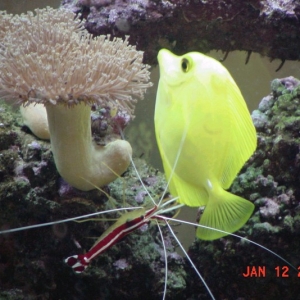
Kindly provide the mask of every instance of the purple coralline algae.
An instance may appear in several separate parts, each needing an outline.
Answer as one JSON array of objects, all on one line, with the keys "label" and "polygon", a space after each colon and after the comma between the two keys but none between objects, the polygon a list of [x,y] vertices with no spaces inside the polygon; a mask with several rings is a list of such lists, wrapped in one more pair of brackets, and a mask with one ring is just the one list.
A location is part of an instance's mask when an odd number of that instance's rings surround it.
[{"label": "purple coralline algae", "polygon": [[157,63],[156,57],[159,48],[167,48],[178,54],[182,54],[193,51],[207,52],[214,49],[227,53],[234,50],[248,51],[249,56],[252,51],[271,58],[282,60],[281,67],[285,60],[299,60],[300,35],[299,30],[300,5],[298,1],[245,1],[225,0],[215,1],[193,0],[189,1],[185,0],[84,0],[77,1],[70,0],[62,0],[62,6],[73,12],[81,14],[87,20],[86,27],[93,35],[108,34],[119,36],[130,35],[130,43],[137,46],[141,50],[145,51],[145,62],[152,64]]}]

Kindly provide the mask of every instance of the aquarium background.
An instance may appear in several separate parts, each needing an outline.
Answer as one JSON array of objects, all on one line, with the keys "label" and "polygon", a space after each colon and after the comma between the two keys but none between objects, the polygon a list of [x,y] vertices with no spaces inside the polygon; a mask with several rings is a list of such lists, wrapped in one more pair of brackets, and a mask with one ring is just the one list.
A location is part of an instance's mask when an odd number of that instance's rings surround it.
[{"label": "aquarium background", "polygon": [[[247,65],[245,63],[247,53],[239,51],[230,52],[224,63],[226,67],[230,72],[241,90],[248,105],[250,111],[255,110],[262,98],[270,93],[270,84],[272,79],[277,78],[283,78],[289,76],[300,77],[300,63],[295,61],[286,61],[279,72],[275,72],[281,62],[277,60],[270,62],[269,58],[263,57],[259,54],[253,52]],[[130,124],[126,130],[126,138],[130,141],[133,148],[134,156],[145,158],[148,163],[161,170],[162,170],[161,163],[155,140],[153,118],[155,102],[155,97],[159,73],[157,66],[152,66],[151,81],[155,84],[152,88],[148,90],[145,99],[139,102],[136,107],[136,118]],[[61,1],[33,0],[26,1],[18,0],[2,0],[0,3],[0,10],[5,10],[10,13],[17,14],[48,6],[59,7]],[[190,245],[194,237],[194,231],[181,233],[180,238],[185,245]],[[195,216],[194,210],[187,208],[181,213],[180,218],[194,220]],[[222,59],[225,54],[219,51],[212,51],[207,54],[217,59]]]}]

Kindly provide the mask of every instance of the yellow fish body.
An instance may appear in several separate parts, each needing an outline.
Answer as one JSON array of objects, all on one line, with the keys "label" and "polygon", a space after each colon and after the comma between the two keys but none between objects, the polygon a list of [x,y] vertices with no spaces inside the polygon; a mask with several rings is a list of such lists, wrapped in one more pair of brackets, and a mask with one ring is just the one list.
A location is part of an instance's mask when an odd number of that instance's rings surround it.
[{"label": "yellow fish body", "polygon": [[[155,127],[156,137],[166,176],[170,180],[169,187],[171,193],[179,198],[179,202],[191,206],[206,206],[199,224],[232,233],[242,227],[250,217],[254,209],[254,205],[249,201],[223,190],[229,188],[237,174],[256,148],[256,132],[249,112],[239,89],[226,68],[217,61],[198,52],[192,52],[182,56],[177,56],[167,50],[163,49],[158,54],[160,77],[156,100],[155,115]],[[212,240],[227,235],[225,233],[200,227],[197,230],[197,237],[204,240]]]}]

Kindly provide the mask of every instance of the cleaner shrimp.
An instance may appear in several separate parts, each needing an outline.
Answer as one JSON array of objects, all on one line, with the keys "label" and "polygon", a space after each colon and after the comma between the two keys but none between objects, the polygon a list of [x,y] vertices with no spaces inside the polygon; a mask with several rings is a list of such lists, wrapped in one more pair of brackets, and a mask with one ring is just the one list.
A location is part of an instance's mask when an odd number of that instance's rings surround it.
[{"label": "cleaner shrimp", "polygon": [[[121,297],[125,299],[137,299],[143,294],[143,290],[147,290],[146,299],[180,299],[187,296],[197,299],[221,299],[225,298],[236,299],[244,295],[243,290],[247,291],[247,286],[255,284],[260,288],[265,285],[266,280],[270,280],[269,272],[275,274],[275,281],[282,281],[286,274],[291,275],[289,279],[293,284],[298,272],[292,271],[293,266],[273,252],[255,243],[235,234],[214,242],[208,242],[198,241],[193,244],[188,253],[182,248],[187,260],[192,263],[196,272],[189,267],[187,261],[182,259],[175,251],[174,240],[181,244],[169,223],[186,223],[193,226],[199,225],[156,213],[161,209],[161,204],[148,210],[149,215],[144,211],[138,214],[145,216],[149,219],[156,219],[167,226],[149,226],[145,219],[140,230],[136,230],[125,239],[93,260],[92,266],[79,276],[72,272],[63,263],[68,254],[81,253],[92,244],[87,237],[98,235],[103,229],[103,222],[90,222],[78,223],[66,221],[85,218],[85,215],[60,222],[52,221],[52,232],[47,228],[39,226],[46,224],[37,224],[38,230],[27,230],[36,226],[34,225],[18,229],[1,230],[2,250],[13,249],[12,257],[1,257],[2,265],[12,264],[11,259],[18,262],[14,268],[13,276],[20,272],[29,272],[34,275],[35,284],[31,281],[35,294],[46,288],[50,298],[72,299],[76,294],[79,299],[87,297],[93,299],[112,299]],[[162,181],[162,175],[143,164],[140,160],[135,160],[140,167],[138,173],[134,165],[125,175],[127,183],[132,188],[123,190],[125,194],[126,202],[132,201],[128,209],[140,210],[136,205],[145,205],[150,198],[165,193],[164,186],[157,184]],[[94,191],[86,198],[97,199],[94,205],[90,200],[81,198],[80,195],[61,201],[59,212],[64,205],[73,215],[98,209],[99,204],[107,204],[101,191]],[[110,199],[122,185],[123,179],[119,178],[115,183],[110,184]],[[107,213],[116,215],[116,211],[125,210],[125,208],[117,208],[110,211],[88,213],[89,216]],[[236,288],[236,283],[243,284],[242,288]],[[18,253],[17,247],[19,243],[22,250]],[[245,277],[249,269],[252,275]],[[270,251],[272,253],[275,259],[270,259]],[[76,192],[72,189],[65,194]],[[38,216],[37,219],[45,218],[45,216]],[[254,248],[251,243],[260,246]],[[219,290],[226,286],[223,291]]]},{"label": "cleaner shrimp", "polygon": [[[239,188],[233,184],[234,193],[242,193],[248,199],[255,201],[256,211],[246,225],[237,233],[212,242],[195,241],[189,249],[187,255],[194,263],[211,291],[210,294],[186,259],[178,255],[175,248],[176,235],[172,235],[171,229],[176,231],[176,227],[169,227],[167,221],[173,224],[188,223],[192,231],[199,224],[177,219],[169,220],[170,215],[160,221],[163,238],[163,243],[158,227],[146,224],[123,239],[94,259],[89,267],[81,274],[76,274],[64,261],[67,257],[88,251],[94,242],[89,237],[98,237],[107,229],[109,220],[105,219],[101,222],[90,222],[78,223],[69,221],[76,219],[105,215],[115,219],[119,217],[118,212],[126,210],[121,204],[124,198],[128,210],[149,205],[148,192],[155,199],[164,195],[166,185],[161,174],[140,160],[134,160],[144,187],[132,166],[122,177],[111,184],[104,190],[118,207],[113,209],[105,194],[98,190],[83,193],[73,189],[61,180],[55,170],[48,143],[37,141],[33,136],[25,134],[24,143],[18,144],[16,129],[12,128],[11,135],[1,135],[1,190],[0,209],[1,213],[0,226],[0,295],[13,299],[19,297],[35,299],[140,299],[162,299],[165,294],[167,299],[257,299],[272,299],[277,298],[296,299],[300,288],[298,274],[288,262],[278,258],[274,252],[278,253],[297,268],[299,264],[299,224],[290,225],[289,220],[291,216],[297,221],[297,203],[293,194],[288,190],[280,196],[283,203],[277,216],[273,221],[263,210],[272,189],[272,179],[262,176],[252,178],[244,169],[237,179]],[[264,204],[244,182],[247,176],[254,182],[261,195],[267,195]],[[282,229],[277,224],[283,219],[285,225]],[[272,253],[262,246],[256,247],[258,243],[272,249]],[[167,258],[167,272],[165,272],[165,258]],[[253,240],[256,244],[251,243],[243,237]],[[8,114],[7,108],[2,107],[3,111]],[[259,223],[260,213],[264,219]],[[251,276],[245,277],[249,269]],[[165,281],[168,289],[164,292]]]}]

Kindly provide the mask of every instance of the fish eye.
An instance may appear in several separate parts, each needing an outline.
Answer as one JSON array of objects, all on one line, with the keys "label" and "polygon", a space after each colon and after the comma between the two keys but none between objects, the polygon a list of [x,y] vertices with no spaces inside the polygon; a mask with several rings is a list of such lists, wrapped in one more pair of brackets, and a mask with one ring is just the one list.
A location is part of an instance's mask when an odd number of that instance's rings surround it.
[{"label": "fish eye", "polygon": [[185,73],[189,71],[189,61],[185,58],[183,58],[181,62],[181,67],[183,72]]}]

